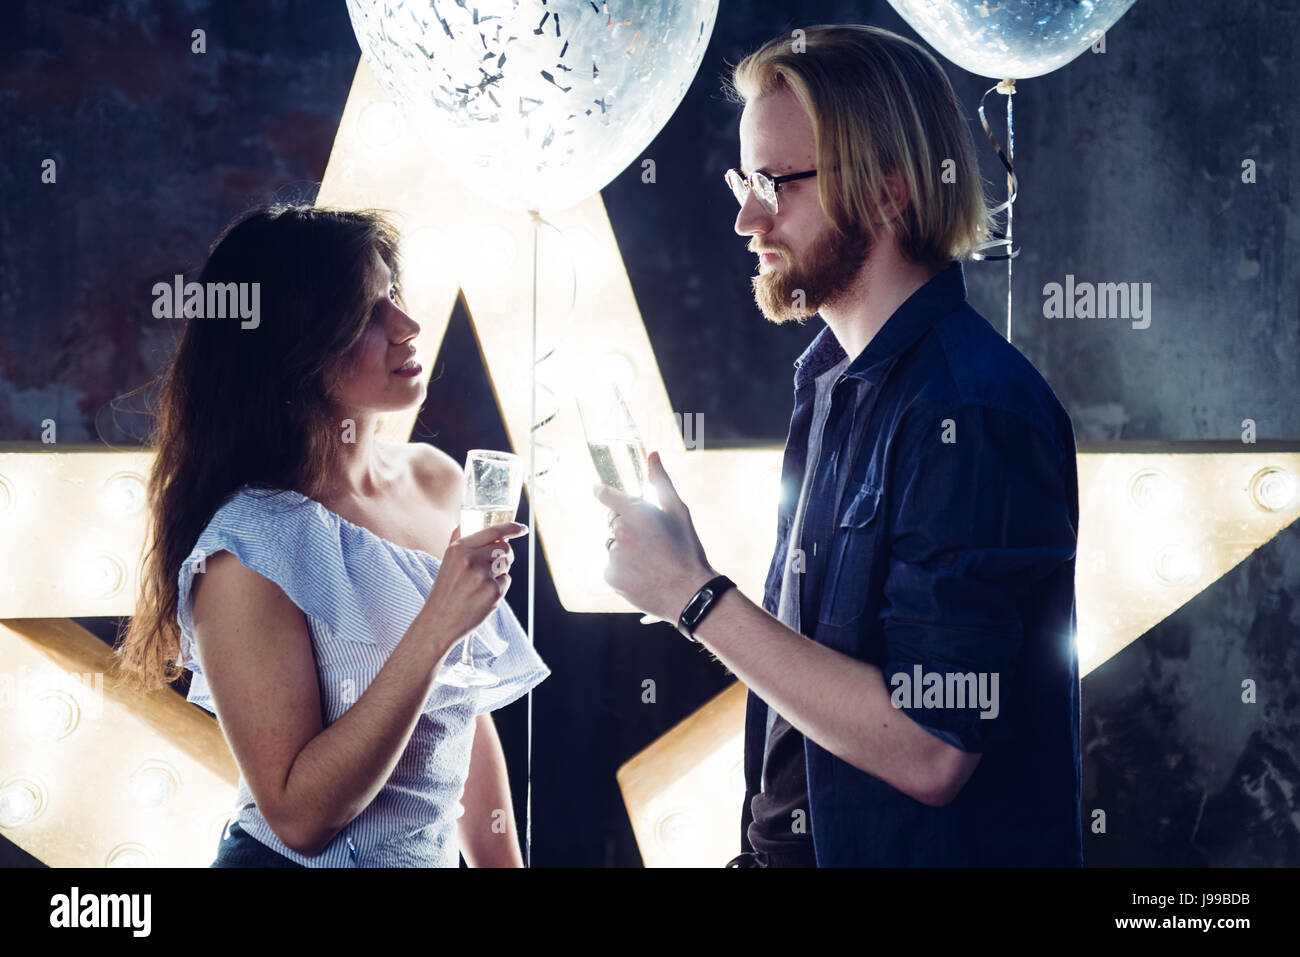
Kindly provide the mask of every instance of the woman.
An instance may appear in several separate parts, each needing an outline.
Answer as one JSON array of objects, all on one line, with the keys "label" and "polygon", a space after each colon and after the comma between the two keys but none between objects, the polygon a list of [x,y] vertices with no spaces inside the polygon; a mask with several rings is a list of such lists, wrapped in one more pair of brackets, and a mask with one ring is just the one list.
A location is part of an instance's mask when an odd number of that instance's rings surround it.
[{"label": "woman", "polygon": [[[240,770],[237,817],[222,839],[214,866],[457,866],[461,850],[471,866],[522,866],[502,752],[489,712],[519,697],[550,674],[505,602],[512,539],[528,529],[510,522],[459,539],[460,466],[433,446],[385,444],[374,437],[380,414],[421,405],[425,389],[410,361],[420,327],[401,307],[397,232],[378,214],[279,205],[254,211],[231,225],[212,247],[198,280],[205,291],[235,282],[260,313],[256,318],[189,318],[175,357],[163,378],[154,444],[158,452],[149,485],[153,537],[145,556],[142,599],[117,652],[123,678],[140,687],[158,687],[192,671],[188,700],[216,714]],[[501,680],[494,688],[462,689],[435,682],[439,662],[479,625],[505,649],[483,664]]]}]

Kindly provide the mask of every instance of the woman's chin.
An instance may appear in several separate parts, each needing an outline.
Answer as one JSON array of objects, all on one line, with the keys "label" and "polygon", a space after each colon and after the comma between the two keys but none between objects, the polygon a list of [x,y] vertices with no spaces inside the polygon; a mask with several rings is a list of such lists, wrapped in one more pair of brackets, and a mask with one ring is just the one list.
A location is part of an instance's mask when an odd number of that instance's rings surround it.
[{"label": "woman's chin", "polygon": [[378,397],[372,402],[364,404],[364,410],[377,414],[400,412],[414,409],[418,411],[423,404],[426,390],[421,382],[420,387],[411,387],[405,390],[407,394],[403,396],[395,394],[398,390],[393,390],[382,397]]},{"label": "woman's chin", "polygon": [[408,410],[413,408],[417,410],[422,406],[426,393],[426,388],[424,383],[418,383],[418,387],[412,388],[410,396],[403,401],[399,401],[391,411],[395,411]]}]

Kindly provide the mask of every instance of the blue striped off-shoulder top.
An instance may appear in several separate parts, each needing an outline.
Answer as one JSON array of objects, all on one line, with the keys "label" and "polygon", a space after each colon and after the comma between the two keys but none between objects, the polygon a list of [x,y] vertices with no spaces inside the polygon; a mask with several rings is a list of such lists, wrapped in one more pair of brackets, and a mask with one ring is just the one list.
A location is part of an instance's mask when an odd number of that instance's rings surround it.
[{"label": "blue striped off-shoulder top", "polygon": [[[334,722],[360,697],[421,609],[441,564],[433,554],[391,543],[295,491],[244,487],[231,495],[212,517],[179,571],[178,619],[181,631],[181,665],[193,673],[187,700],[215,714],[212,698],[195,651],[191,586],[205,559],[224,549],[231,552],[244,566],[276,583],[306,615],[316,660],[324,725]],[[241,774],[234,817],[242,829],[283,856],[310,867],[457,867],[460,858],[457,826],[477,716],[515,701],[550,674],[508,604],[504,600],[480,628],[473,648],[476,665],[493,671],[501,681],[494,687],[463,689],[436,682],[400,761],[376,798],[317,857],[307,857],[285,846],[263,819]],[[453,662],[461,649],[457,644],[446,659]]]}]

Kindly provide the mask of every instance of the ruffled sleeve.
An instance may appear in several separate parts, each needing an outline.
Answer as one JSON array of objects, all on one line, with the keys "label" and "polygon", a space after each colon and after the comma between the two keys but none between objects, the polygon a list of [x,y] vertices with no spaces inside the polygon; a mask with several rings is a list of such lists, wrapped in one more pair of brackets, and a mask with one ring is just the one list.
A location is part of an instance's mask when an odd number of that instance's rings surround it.
[{"label": "ruffled sleeve", "polygon": [[[328,634],[327,622],[341,620],[343,596],[334,590],[321,587],[320,558],[338,555],[337,535],[317,510],[291,499],[256,490],[240,489],[219,508],[180,567],[178,575],[178,619],[181,635],[180,665],[193,674],[186,699],[215,715],[215,707],[195,649],[192,593],[195,575],[206,571],[206,560],[222,550],[231,552],[243,566],[276,583],[305,614],[314,634]],[[315,563],[297,560],[302,555],[314,556]]]},{"label": "ruffled sleeve", "polygon": [[[477,689],[475,714],[483,714],[508,705],[529,691],[550,675],[549,669],[529,642],[527,633],[508,604],[503,600],[479,629],[484,635],[476,637],[471,647],[476,667],[495,674],[500,682],[496,685]],[[446,657],[445,663],[453,663],[458,660],[463,642],[458,642]],[[489,659],[481,656],[495,652]]]},{"label": "ruffled sleeve", "polygon": [[[440,564],[436,556],[390,543],[297,493],[275,493],[245,487],[219,509],[180,568],[178,614],[181,633],[181,665],[193,673],[187,700],[216,713],[194,644],[192,586],[206,559],[221,550],[230,551],[245,567],[276,583],[307,617],[319,668],[325,712],[332,721],[358,699],[410,626],[426,600]],[[436,711],[470,698],[478,715],[508,705],[550,675],[508,604],[502,602],[475,633],[472,649],[476,665],[496,673],[500,684],[471,691],[436,682],[424,710]],[[462,653],[459,642],[445,659],[452,662]]]}]

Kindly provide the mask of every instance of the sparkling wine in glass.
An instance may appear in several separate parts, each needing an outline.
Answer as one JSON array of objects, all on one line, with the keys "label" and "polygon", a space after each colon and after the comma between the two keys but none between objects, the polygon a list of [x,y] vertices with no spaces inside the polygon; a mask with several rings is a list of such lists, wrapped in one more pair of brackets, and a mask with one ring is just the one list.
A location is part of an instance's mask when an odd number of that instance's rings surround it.
[{"label": "sparkling wine in glass", "polygon": [[589,452],[601,482],[630,496],[644,499],[650,491],[648,481],[649,469],[645,449],[639,432],[618,387],[611,382],[589,389],[578,396],[577,404]]},{"label": "sparkling wine in glass", "polygon": [[462,538],[488,527],[513,521],[517,510],[513,507],[499,508],[491,506],[462,506],[460,527]]},{"label": "sparkling wine in glass", "polygon": [[[521,493],[524,467],[520,457],[510,453],[476,449],[468,451],[464,474],[464,485],[461,514],[460,533],[462,538],[491,526],[514,521]],[[488,687],[500,682],[492,672],[474,667],[472,647],[475,641],[488,645],[479,632],[486,626],[480,626],[463,639],[460,661],[438,673],[438,680],[459,687]]]},{"label": "sparkling wine in glass", "polygon": [[[589,452],[601,483],[630,496],[644,499],[657,506],[658,502],[650,483],[648,460],[640,433],[617,385],[612,382],[607,382],[582,390],[577,398],[577,405]],[[651,624],[661,619],[645,614],[639,621],[643,624]]]}]

